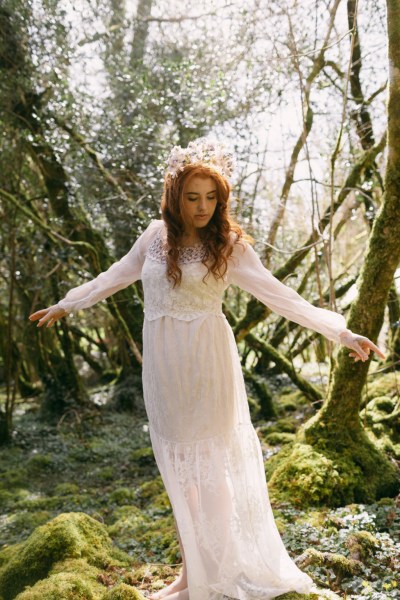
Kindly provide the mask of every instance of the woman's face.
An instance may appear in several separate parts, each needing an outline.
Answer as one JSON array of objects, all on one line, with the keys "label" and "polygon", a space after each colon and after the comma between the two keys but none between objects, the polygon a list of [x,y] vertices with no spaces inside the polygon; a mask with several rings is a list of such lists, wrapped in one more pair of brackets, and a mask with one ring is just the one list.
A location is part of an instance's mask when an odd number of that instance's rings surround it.
[{"label": "woman's face", "polygon": [[211,219],[215,211],[217,204],[217,189],[216,182],[210,177],[202,177],[195,175],[189,181],[183,193],[181,211],[181,215],[185,225],[185,231],[189,234],[193,234],[197,228],[205,227]]}]

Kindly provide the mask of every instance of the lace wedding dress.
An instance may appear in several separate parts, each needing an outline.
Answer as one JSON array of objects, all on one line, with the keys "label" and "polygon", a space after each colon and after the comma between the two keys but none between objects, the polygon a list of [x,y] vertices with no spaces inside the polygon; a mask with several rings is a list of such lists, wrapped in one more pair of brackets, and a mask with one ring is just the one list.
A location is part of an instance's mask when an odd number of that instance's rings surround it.
[{"label": "lace wedding dress", "polygon": [[251,421],[239,357],[233,333],[221,309],[223,292],[232,283],[251,293],[277,313],[301,325],[319,332],[329,339],[339,343],[339,332],[347,330],[344,317],[338,313],[313,306],[294,291],[280,282],[263,265],[252,247],[245,242],[236,244],[224,279],[203,278],[207,271],[202,262],[205,248],[201,245],[180,249],[181,285],[173,289],[165,274],[166,258],[165,242],[166,230],[163,220],[154,220],[123,258],[93,280],[69,291],[59,305],[69,312],[88,307],[141,278],[144,291],[143,366],[143,389],[151,439],[156,461],[172,505],[185,553],[188,573],[189,600],[221,600],[226,597],[242,600],[268,600],[288,591],[310,592],[314,581],[297,566],[287,553],[275,523],[269,499],[260,443]]}]

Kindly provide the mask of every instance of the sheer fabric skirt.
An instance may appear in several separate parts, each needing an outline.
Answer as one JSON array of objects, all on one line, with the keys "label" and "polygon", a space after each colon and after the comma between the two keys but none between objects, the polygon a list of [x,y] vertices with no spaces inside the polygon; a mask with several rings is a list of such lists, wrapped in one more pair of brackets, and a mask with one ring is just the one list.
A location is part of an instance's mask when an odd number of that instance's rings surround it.
[{"label": "sheer fabric skirt", "polygon": [[301,571],[287,553],[275,523],[269,499],[260,443],[251,421],[239,357],[233,333],[224,315],[207,314],[189,321],[164,316],[154,320],[145,319],[143,333],[143,387],[152,445],[158,467],[170,499],[184,549],[188,572],[189,600],[221,600],[226,597],[242,600],[268,600],[289,591],[304,593],[312,592],[313,580]]}]

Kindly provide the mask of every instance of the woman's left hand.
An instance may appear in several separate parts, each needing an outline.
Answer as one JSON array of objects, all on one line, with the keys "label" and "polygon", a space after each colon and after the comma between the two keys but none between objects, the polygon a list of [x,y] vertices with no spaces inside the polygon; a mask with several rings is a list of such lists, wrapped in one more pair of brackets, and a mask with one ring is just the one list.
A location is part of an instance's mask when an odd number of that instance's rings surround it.
[{"label": "woman's left hand", "polygon": [[381,350],[370,340],[367,337],[353,333],[349,330],[350,331],[345,331],[338,335],[343,345],[353,350],[354,351],[349,353],[349,356],[354,358],[355,362],[359,360],[365,361],[368,360],[369,356],[371,350],[377,353],[383,360],[385,356]]}]

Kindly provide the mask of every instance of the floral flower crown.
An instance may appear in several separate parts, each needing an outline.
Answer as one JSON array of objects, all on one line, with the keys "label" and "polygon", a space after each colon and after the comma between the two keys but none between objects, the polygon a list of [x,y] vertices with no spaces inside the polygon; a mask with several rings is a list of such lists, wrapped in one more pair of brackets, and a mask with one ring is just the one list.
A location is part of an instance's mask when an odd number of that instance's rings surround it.
[{"label": "floral flower crown", "polygon": [[166,173],[171,175],[173,178],[189,164],[204,163],[208,165],[226,177],[230,177],[235,167],[235,160],[233,154],[227,150],[225,144],[212,139],[208,137],[202,137],[194,140],[189,143],[187,149],[180,146],[173,146],[166,163],[167,168]]}]

